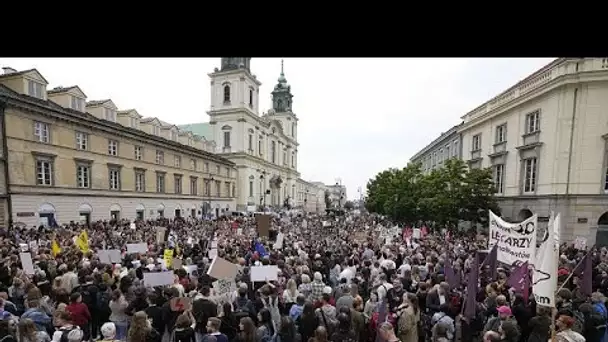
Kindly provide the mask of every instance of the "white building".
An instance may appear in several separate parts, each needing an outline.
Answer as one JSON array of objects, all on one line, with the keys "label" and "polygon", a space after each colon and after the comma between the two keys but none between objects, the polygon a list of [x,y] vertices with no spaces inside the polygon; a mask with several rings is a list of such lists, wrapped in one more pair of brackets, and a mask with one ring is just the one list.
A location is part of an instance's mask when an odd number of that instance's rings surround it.
[{"label": "white building", "polygon": [[546,223],[551,212],[560,212],[562,216],[562,241],[568,241],[580,236],[587,237],[589,247],[595,243],[608,245],[608,58],[561,58],[556,60],[462,117],[464,121],[458,132],[462,135],[462,155],[471,167],[492,167],[503,216],[513,221],[520,221],[536,212],[539,216],[539,221]]}]

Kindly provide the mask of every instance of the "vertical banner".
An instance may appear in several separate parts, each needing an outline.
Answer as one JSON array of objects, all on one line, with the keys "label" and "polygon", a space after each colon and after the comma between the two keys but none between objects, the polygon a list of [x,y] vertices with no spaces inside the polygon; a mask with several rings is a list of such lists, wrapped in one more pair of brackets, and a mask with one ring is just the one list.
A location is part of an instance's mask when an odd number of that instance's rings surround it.
[{"label": "vertical banner", "polygon": [[498,261],[511,265],[518,265],[525,262],[534,263],[536,254],[537,228],[537,220],[538,216],[536,214],[520,223],[508,223],[490,211],[489,214],[489,250],[497,244],[497,257]]},{"label": "vertical banner", "polygon": [[533,292],[537,305],[549,307],[555,307],[555,293],[557,290],[557,261],[559,257],[560,223],[560,213],[554,216],[552,212],[547,231],[548,229],[548,237],[540,246],[533,269]]}]

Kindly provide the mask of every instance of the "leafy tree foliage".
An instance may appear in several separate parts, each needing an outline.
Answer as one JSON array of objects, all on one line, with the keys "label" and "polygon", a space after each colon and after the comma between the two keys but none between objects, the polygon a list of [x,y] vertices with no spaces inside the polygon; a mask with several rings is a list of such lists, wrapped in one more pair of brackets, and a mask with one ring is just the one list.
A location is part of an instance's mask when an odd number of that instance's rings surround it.
[{"label": "leafy tree foliage", "polygon": [[494,195],[495,191],[491,169],[468,169],[463,161],[458,159],[450,159],[445,162],[443,168],[437,169],[426,175],[422,173],[420,164],[409,164],[403,169],[389,169],[379,173],[367,183],[367,196],[365,204],[369,211],[388,216],[402,223],[414,224],[420,221],[433,222],[443,226],[456,226],[460,220],[476,222],[483,222],[487,220],[488,210],[498,212],[498,206]]},{"label": "leafy tree foliage", "polygon": [[344,209],[347,210],[351,210],[355,208],[353,207],[355,207],[353,202],[351,201],[346,201],[343,206]]}]

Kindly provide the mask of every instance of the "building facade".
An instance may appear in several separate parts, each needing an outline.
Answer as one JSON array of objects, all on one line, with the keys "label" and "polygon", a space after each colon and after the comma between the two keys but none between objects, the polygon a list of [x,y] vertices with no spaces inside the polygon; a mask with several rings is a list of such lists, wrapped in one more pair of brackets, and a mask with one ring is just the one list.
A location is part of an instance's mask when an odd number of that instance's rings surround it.
[{"label": "building facade", "polygon": [[608,245],[608,58],[559,58],[502,93],[462,117],[464,121],[458,132],[462,135],[463,157],[471,167],[492,168],[503,218],[513,221],[520,221],[535,213],[539,215],[539,225],[547,224],[551,212],[559,212],[562,216],[562,241],[570,241],[579,236],[587,238],[587,245]]},{"label": "building facade", "polygon": [[8,173],[8,185],[11,203],[11,217],[13,222],[28,225],[104,220],[112,218],[145,219],[161,217],[197,217],[212,212],[217,215],[235,208],[237,170],[235,164],[226,159],[209,152],[214,146],[200,137],[154,118],[144,118],[135,110],[120,111],[111,99],[87,102],[86,94],[77,86],[47,90],[48,81],[35,69],[20,71],[5,67],[4,74],[0,76],[0,100],[3,110],[8,161],[11,166]]},{"label": "building facade", "polygon": [[326,189],[329,193],[329,198],[332,208],[343,208],[344,204],[347,199],[346,186],[341,184],[341,180],[335,184],[331,185],[325,185]]},{"label": "building facade", "polygon": [[324,209],[325,209],[324,196],[325,187],[323,183],[317,182],[309,182],[298,178],[297,185],[297,191],[296,206],[308,212],[323,213]]},{"label": "building facade", "polygon": [[462,139],[458,130],[461,125],[457,125],[442,134],[410,159],[411,162],[416,163],[420,163],[422,172],[425,174],[429,174],[432,170],[442,167],[444,162],[445,161],[452,158],[462,159]]}]

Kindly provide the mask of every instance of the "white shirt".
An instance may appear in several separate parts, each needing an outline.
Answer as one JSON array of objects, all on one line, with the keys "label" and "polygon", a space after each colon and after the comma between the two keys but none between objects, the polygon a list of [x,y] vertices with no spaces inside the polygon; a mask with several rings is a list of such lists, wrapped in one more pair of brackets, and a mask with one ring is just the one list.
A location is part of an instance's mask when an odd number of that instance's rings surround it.
[{"label": "white shirt", "polygon": [[386,296],[388,291],[393,288],[393,285],[391,283],[385,282],[383,284],[379,286],[377,290],[378,296],[378,301],[382,301]]}]

